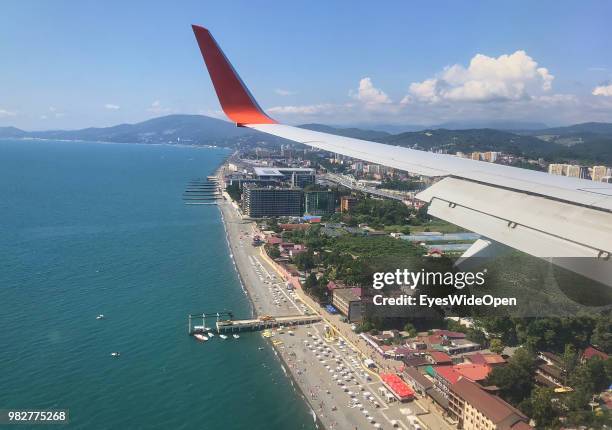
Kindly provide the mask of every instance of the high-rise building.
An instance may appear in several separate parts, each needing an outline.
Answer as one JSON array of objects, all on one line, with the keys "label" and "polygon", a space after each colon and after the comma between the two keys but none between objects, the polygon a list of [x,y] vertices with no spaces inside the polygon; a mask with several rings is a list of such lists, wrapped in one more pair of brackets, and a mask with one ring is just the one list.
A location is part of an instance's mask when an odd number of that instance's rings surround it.
[{"label": "high-rise building", "polygon": [[551,163],[548,167],[548,172],[549,174],[558,175],[564,175],[563,170],[564,170],[564,166],[568,166],[563,164]]},{"label": "high-rise building", "polygon": [[257,178],[264,180],[270,180],[290,182],[292,186],[302,188],[315,182],[315,170],[311,168],[274,167],[254,167],[254,172]]},{"label": "high-rise building", "polygon": [[336,196],[334,191],[328,190],[323,191],[308,191],[304,193],[305,209],[305,214],[312,215],[321,215],[332,214],[335,212],[336,204]]},{"label": "high-rise building", "polygon": [[309,185],[313,185],[315,182],[315,177],[314,170],[310,169],[305,169],[309,171],[296,171],[292,173],[291,179],[291,183],[293,187],[303,188]]},{"label": "high-rise building", "polygon": [[253,184],[245,184],[243,189],[242,200],[242,209],[244,214],[252,218],[291,216],[303,216],[303,190],[295,187],[288,188],[276,187],[258,187]]},{"label": "high-rise building", "polygon": [[591,177],[593,181],[601,182],[604,177],[608,175],[608,168],[605,166],[595,166],[592,168],[592,172]]},{"label": "high-rise building", "polygon": [[482,154],[484,161],[490,162],[494,163],[497,159],[499,154],[498,152],[489,151]]},{"label": "high-rise building", "polygon": [[341,212],[347,212],[351,210],[355,205],[358,201],[356,197],[352,196],[342,196],[340,200],[340,208]]},{"label": "high-rise building", "polygon": [[584,179],[587,179],[589,176],[588,168],[586,166],[574,165],[570,165],[568,168],[567,172],[567,176]]}]

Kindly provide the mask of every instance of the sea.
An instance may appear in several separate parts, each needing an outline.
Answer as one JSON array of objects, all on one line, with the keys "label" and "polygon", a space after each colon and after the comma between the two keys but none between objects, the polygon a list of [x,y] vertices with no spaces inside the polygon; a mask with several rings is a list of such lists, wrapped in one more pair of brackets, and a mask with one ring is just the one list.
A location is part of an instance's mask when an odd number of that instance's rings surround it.
[{"label": "sea", "polygon": [[[187,314],[231,310],[236,318],[250,317],[252,310],[233,264],[219,210],[216,206],[186,206],[181,196],[189,180],[209,176],[230,153],[228,149],[169,145],[122,144],[29,140],[0,140],[0,409],[35,410],[56,409],[69,410],[69,424],[61,428],[90,429],[315,429],[312,413],[271,348],[258,333],[243,333],[240,339],[215,339],[201,344],[187,334]],[[110,352],[121,352],[116,359]]]}]

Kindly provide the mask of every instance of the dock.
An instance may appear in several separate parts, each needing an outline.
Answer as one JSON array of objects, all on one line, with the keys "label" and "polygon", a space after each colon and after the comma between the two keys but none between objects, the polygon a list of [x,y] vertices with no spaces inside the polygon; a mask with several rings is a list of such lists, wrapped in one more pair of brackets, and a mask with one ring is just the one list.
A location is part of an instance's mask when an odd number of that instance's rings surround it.
[{"label": "dock", "polygon": [[255,319],[228,321],[217,321],[216,324],[217,332],[222,333],[226,332],[255,331],[263,330],[282,326],[284,327],[311,324],[321,321],[321,317],[317,315],[296,315],[294,316],[278,316],[268,320]]},{"label": "dock", "polygon": [[193,179],[189,181],[183,194],[183,199],[186,205],[209,204],[213,205],[216,204],[216,200],[222,199],[222,194],[218,180],[218,178],[209,176],[205,179],[199,178]]},{"label": "dock", "polygon": [[[252,319],[234,320],[232,311],[223,311],[221,312],[215,312],[188,314],[188,332],[191,336],[196,333],[210,332],[225,333],[229,333],[245,331],[256,331],[279,327],[281,326],[285,327],[310,324],[321,321],[321,317],[317,315],[308,315],[268,316]],[[194,325],[198,321],[202,321],[201,325]]]}]

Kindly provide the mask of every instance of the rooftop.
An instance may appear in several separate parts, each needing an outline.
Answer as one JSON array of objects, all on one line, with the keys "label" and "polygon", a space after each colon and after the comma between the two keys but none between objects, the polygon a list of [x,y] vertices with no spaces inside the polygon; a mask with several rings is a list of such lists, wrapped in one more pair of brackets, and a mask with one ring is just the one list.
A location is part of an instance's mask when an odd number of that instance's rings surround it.
[{"label": "rooftop", "polygon": [[433,383],[426,377],[414,367],[405,366],[404,372],[408,378],[414,381],[421,386],[422,386],[425,391],[429,388],[433,387]]},{"label": "rooftop", "polygon": [[285,176],[285,173],[307,173],[314,174],[315,170],[311,168],[291,168],[277,167],[273,168],[267,167],[254,167],[253,170],[257,176],[272,176],[281,177]]},{"label": "rooftop", "polygon": [[360,296],[358,296],[355,288],[338,288],[333,290],[333,292],[334,296],[338,296],[342,299],[348,302],[357,301],[361,301]]},{"label": "rooftop", "polygon": [[609,355],[591,346],[588,346],[583,353],[582,357],[587,360],[595,356],[599,357],[603,360],[604,360],[608,359]]},{"label": "rooftop", "polygon": [[447,354],[443,352],[439,351],[429,351],[428,354],[434,361],[436,363],[451,363],[452,361],[451,357]]},{"label": "rooftop", "polygon": [[465,378],[462,378],[450,387],[454,393],[479,411],[494,423],[501,430],[518,430],[529,429],[529,426],[525,426],[528,418],[518,410],[500,398],[490,394],[481,389],[481,387]]}]

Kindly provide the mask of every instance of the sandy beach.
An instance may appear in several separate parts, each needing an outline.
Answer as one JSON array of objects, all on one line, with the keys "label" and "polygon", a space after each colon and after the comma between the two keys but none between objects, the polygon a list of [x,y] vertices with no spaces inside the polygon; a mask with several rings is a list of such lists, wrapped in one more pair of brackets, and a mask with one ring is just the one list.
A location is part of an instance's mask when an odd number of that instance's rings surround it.
[{"label": "sandy beach", "polygon": [[[322,323],[274,331],[270,341],[287,374],[297,386],[316,416],[317,424],[329,430],[338,429],[360,429],[393,428],[393,422],[398,428],[411,429],[406,422],[406,415],[418,414],[423,424],[420,428],[443,429],[452,428],[439,417],[428,412],[429,406],[415,401],[403,404],[396,402],[387,403],[380,391],[382,384],[377,374],[365,368],[362,363],[365,357],[378,358],[370,354],[367,346],[346,326],[329,315],[320,314],[324,319]],[[254,247],[252,243],[253,235],[258,233],[254,222],[242,219],[235,205],[226,194],[218,202],[226,230],[228,245],[245,291],[252,303],[254,316],[269,315],[273,316],[302,314],[316,312],[318,306],[300,291],[288,291],[285,282],[261,247]],[[377,361],[380,368],[393,372],[400,363],[387,360],[383,362]],[[326,326],[334,327],[333,338],[324,336]]]}]

